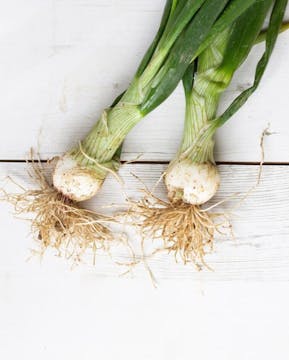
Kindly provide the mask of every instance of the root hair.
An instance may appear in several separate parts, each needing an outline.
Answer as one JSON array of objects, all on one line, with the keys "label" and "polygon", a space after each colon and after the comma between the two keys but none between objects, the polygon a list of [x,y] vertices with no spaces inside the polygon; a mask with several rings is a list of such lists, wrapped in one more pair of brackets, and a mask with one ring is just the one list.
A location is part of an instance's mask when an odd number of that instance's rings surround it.
[{"label": "root hair", "polygon": [[70,200],[57,191],[48,181],[41,163],[32,161],[31,165],[32,171],[29,171],[29,175],[38,184],[38,190],[33,190],[27,189],[17,184],[21,190],[21,193],[15,194],[10,194],[3,190],[4,195],[3,198],[14,206],[16,216],[23,217],[26,213],[31,224],[31,231],[38,245],[33,252],[43,256],[47,249],[50,248],[57,250],[57,255],[73,260],[74,264],[80,262],[84,254],[88,252],[92,252],[94,264],[96,253],[100,250],[109,253],[110,245],[118,241],[127,245],[127,239],[124,239],[124,235],[115,235],[106,224],[116,221],[111,217],[105,216],[86,209],[81,208],[78,204]]},{"label": "root hair", "polygon": [[174,254],[176,261],[181,259],[184,264],[193,263],[200,271],[203,267],[212,270],[205,261],[205,255],[212,252],[216,233],[223,234],[223,230],[225,226],[232,228],[227,216],[223,213],[212,212],[204,210],[199,206],[187,204],[181,201],[176,203],[168,202],[162,200],[146,190],[145,195],[140,201],[130,201],[130,205],[129,213],[133,220],[134,224],[139,228],[144,239],[162,240],[163,244],[160,248],[154,251],[154,254],[163,250],[167,251]]}]

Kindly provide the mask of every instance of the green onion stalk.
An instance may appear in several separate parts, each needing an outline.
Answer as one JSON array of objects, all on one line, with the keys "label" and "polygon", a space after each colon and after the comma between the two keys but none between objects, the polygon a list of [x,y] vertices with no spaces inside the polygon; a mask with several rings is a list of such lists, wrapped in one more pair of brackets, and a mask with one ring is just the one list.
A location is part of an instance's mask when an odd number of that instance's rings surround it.
[{"label": "green onion stalk", "polygon": [[[212,42],[204,48],[203,43],[197,58],[193,59],[183,78],[186,106],[184,130],[183,138],[178,153],[169,165],[164,175],[164,179],[168,192],[169,203],[157,200],[157,207],[154,199],[146,206],[143,201],[139,208],[143,218],[142,229],[153,238],[160,237],[165,243],[165,248],[179,254],[185,262],[204,263],[203,259],[207,245],[212,246],[216,229],[215,220],[216,215],[203,210],[201,206],[210,200],[216,193],[220,184],[220,177],[214,159],[214,136],[216,132],[246,101],[258,86],[266,68],[274,47],[283,18],[287,3],[285,0],[263,0],[254,2],[235,22],[212,37]],[[221,116],[217,116],[221,96],[228,87],[234,74],[247,57],[254,45],[265,38],[266,49],[256,68],[254,84],[238,96]],[[271,12],[269,27],[265,33],[262,30],[266,16]]]},{"label": "green onion stalk", "polygon": [[[183,80],[186,102],[186,115],[183,139],[177,156],[170,164],[166,173],[165,181],[168,189],[169,197],[173,202],[181,200],[192,205],[200,205],[205,203],[214,196],[219,186],[220,181],[214,158],[214,137],[216,130],[226,122],[245,102],[257,87],[266,68],[281,26],[287,1],[280,1],[264,0],[255,3],[230,27],[217,36],[215,40],[198,58],[188,69]],[[267,14],[274,4],[270,24],[265,36],[266,44],[266,50],[256,69],[256,78],[253,86],[242,93],[225,112],[222,116],[216,118],[221,96],[230,83],[234,74],[247,57],[254,44],[260,41],[260,37],[264,36],[261,30]]]},{"label": "green onion stalk", "polygon": [[[215,35],[223,31],[253,4],[256,0],[167,0],[160,26],[155,38],[145,55],[129,87],[113,104],[109,109],[104,110],[95,125],[86,137],[79,142],[69,151],[58,159],[54,171],[52,184],[47,180],[42,171],[34,165],[36,176],[41,188],[40,190],[27,190],[23,194],[7,197],[15,206],[17,213],[35,212],[36,216],[32,223],[32,227],[37,238],[41,240],[42,248],[53,247],[58,248],[72,248],[72,253],[81,253],[88,247],[99,248],[106,248],[107,239],[112,241],[114,238],[105,224],[111,219],[82,208],[78,203],[91,198],[99,191],[108,173],[115,173],[118,169],[121,146],[126,136],[133,127],[148,114],[168,98],[181,80],[192,60],[213,41]],[[69,251],[68,257],[73,256]]]},{"label": "green onion stalk", "polygon": [[53,178],[53,184],[56,189],[67,198],[77,202],[89,199],[97,193],[108,173],[118,171],[120,148],[128,132],[148,114],[165,100],[171,94],[182,78],[192,59],[197,53],[205,41],[210,42],[214,34],[232,22],[254,2],[253,0],[216,0],[212,1],[198,0],[168,0],[158,34],[145,56],[129,87],[121,97],[115,101],[112,107],[104,111],[89,134],[70,151],[59,160],[56,166]]}]

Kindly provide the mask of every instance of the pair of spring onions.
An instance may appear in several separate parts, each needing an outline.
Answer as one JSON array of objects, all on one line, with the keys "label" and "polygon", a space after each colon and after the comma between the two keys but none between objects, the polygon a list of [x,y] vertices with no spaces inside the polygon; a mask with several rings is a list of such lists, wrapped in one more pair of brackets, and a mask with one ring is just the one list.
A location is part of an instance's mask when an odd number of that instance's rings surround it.
[{"label": "pair of spring onions", "polygon": [[[40,174],[41,191],[29,193],[29,205],[24,206],[25,211],[35,211],[37,216],[34,226],[47,246],[52,244],[59,247],[65,238],[77,238],[79,248],[84,248],[91,243],[95,248],[107,238],[114,240],[110,236],[103,217],[80,208],[78,202],[92,198],[100,189],[107,175],[118,170],[122,143],[129,132],[134,126],[170,96],[180,81],[183,81],[185,93],[186,111],[183,140],[176,156],[169,165],[164,177],[169,199],[168,205],[160,209],[165,215],[169,211],[181,208],[188,216],[185,230],[179,233],[176,229],[179,223],[176,214],[169,228],[164,220],[158,223],[159,214],[154,209],[148,209],[144,221],[144,228],[158,228],[171,244],[170,248],[181,252],[186,261],[203,257],[204,245],[212,235],[209,222],[200,211],[200,207],[214,196],[219,186],[220,180],[214,160],[214,134],[246,101],[258,86],[271,56],[284,16],[287,0],[167,0],[160,26],[155,38],[144,57],[128,89],[116,100],[110,108],[104,111],[89,134],[71,150],[58,159],[53,175],[53,184],[49,184]],[[228,86],[235,72],[247,57],[255,42],[265,40],[265,51],[256,68],[254,84],[238,96],[222,115],[216,116],[221,96]],[[266,32],[262,32],[265,19],[270,13],[270,22]],[[15,203],[20,202],[24,197],[14,199]]]}]

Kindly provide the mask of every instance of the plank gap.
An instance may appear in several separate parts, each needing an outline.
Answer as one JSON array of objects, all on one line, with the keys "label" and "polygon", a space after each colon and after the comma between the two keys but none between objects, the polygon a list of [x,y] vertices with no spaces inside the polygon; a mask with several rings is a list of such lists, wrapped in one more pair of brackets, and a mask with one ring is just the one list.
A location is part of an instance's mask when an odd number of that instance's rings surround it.
[{"label": "plank gap", "polygon": [[[246,166],[259,166],[260,162],[235,161],[217,161],[216,164],[219,165],[227,165]],[[142,165],[167,165],[170,163],[167,161],[143,161],[139,160],[134,162],[130,161],[121,161],[121,165],[129,164]],[[15,159],[0,159],[0,163],[31,163],[32,161],[33,160]],[[263,166],[289,166],[289,162],[264,162]],[[45,163],[49,160],[45,159],[40,159],[39,161],[42,163]],[[38,161],[38,159],[35,159],[35,161]]]}]

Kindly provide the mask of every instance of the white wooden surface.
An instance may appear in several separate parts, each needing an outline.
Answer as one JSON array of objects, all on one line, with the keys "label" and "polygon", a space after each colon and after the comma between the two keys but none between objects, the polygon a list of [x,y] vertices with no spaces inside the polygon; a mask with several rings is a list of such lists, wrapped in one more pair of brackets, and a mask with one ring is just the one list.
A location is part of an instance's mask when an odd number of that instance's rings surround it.
[{"label": "white wooden surface", "polygon": [[[215,252],[207,259],[215,270],[198,273],[190,266],[185,267],[164,254],[149,261],[150,266],[159,282],[158,290],[154,289],[144,268],[139,265],[129,277],[118,277],[122,270],[113,266],[107,258],[99,257],[96,266],[84,265],[72,270],[60,259],[50,254],[40,264],[36,257],[26,262],[32,242],[28,235],[29,225],[12,217],[8,204],[2,205],[0,223],[1,233],[0,272],[1,300],[0,353],[4,359],[17,359],[21,356],[33,359],[91,358],[112,359],[118,358],[133,359],[189,359],[193,356],[207,360],[213,357],[217,359],[287,359],[289,350],[288,339],[289,262],[288,225],[289,167],[276,165],[265,167],[262,184],[235,213],[234,224],[236,239],[223,238],[217,242]],[[234,192],[245,192],[254,184],[258,170],[257,166],[222,165],[220,169],[223,182],[216,200],[229,196]],[[140,177],[151,187],[164,169],[164,165],[150,164],[124,165],[119,173],[126,182],[128,195],[137,196],[136,189],[142,187],[131,172]],[[87,205],[96,209],[114,202],[122,203],[123,199],[121,186],[110,177],[106,182],[100,196]],[[2,163],[0,168],[1,180],[9,174],[26,186],[31,185],[24,164]],[[164,196],[163,187],[158,190],[158,196]],[[228,209],[234,205],[233,201],[223,206]]]},{"label": "white wooden surface", "polygon": [[[33,243],[29,235],[29,224],[14,218],[9,205],[0,203],[0,359],[95,359],[186,360],[195,357],[201,360],[221,359],[225,360],[288,359],[289,287],[289,154],[288,85],[289,33],[281,35],[269,67],[259,90],[239,113],[218,133],[216,155],[217,161],[232,165],[220,165],[222,186],[215,200],[219,201],[236,192],[246,192],[256,181],[258,167],[251,164],[260,160],[259,137],[269,121],[275,134],[265,139],[266,160],[270,165],[265,165],[261,185],[234,213],[233,223],[236,239],[218,238],[214,253],[206,258],[215,270],[198,273],[191,267],[175,263],[171,257],[158,254],[149,264],[159,283],[158,290],[154,289],[144,268],[138,265],[131,276],[119,277],[121,271],[104,256],[100,256],[95,267],[89,262],[71,271],[69,265],[50,253],[41,264],[36,258],[26,261]],[[31,145],[39,148],[43,159],[62,153],[87,132],[99,114],[127,85],[157,27],[164,0],[10,0],[1,2],[0,16],[0,111],[2,130],[0,134],[0,185],[15,190],[5,179],[8,175],[31,187],[24,163],[11,161],[25,159]],[[169,161],[177,148],[182,131],[183,111],[182,90],[180,86],[169,100],[134,129],[125,143],[123,160],[133,159],[143,153],[139,164],[124,165],[120,173],[125,181],[128,195],[137,197],[142,186],[131,173],[138,175],[149,187],[153,186],[165,168],[164,161]],[[224,97],[223,106],[252,82],[251,67],[263,50],[260,44],[241,69]],[[110,203],[123,203],[122,190],[114,178],[108,178],[100,195],[86,205],[96,210]],[[234,199],[223,205],[222,209],[230,209],[238,201]],[[165,191],[161,186],[157,193],[162,197]],[[136,236],[132,241],[137,247],[138,241]]]},{"label": "white wooden surface", "polygon": [[[32,0],[27,1],[13,0],[5,2],[0,15],[1,28],[0,33],[0,84],[1,114],[6,130],[0,134],[0,159],[23,159],[25,151],[32,145],[39,145],[44,159],[69,149],[80,138],[85,135],[101,112],[103,108],[109,106],[115,97],[126,88],[157,28],[164,0],[48,0],[44,1]],[[267,162],[289,162],[287,85],[289,81],[288,63],[289,59],[289,32],[281,35],[275,53],[259,90],[242,110],[219,132],[216,155],[217,161],[259,161],[258,137],[269,121],[273,130],[276,134],[267,141]],[[182,131],[183,111],[183,99],[181,85],[167,102],[136,127],[128,137],[124,150],[123,159],[131,159],[142,153],[142,160],[170,160],[177,148]],[[255,49],[250,59],[240,70],[225,97],[224,104],[237,95],[240,90],[248,86],[252,81],[252,65],[262,53],[262,45],[258,45]]]},{"label": "white wooden surface", "polygon": [[[176,264],[174,258],[165,254],[156,256],[148,261],[156,277],[160,282],[164,279],[201,278],[205,281],[217,282],[238,280],[289,281],[289,241],[288,237],[289,225],[288,217],[289,177],[289,166],[265,166],[262,182],[256,191],[249,196],[243,204],[236,207],[242,197],[234,198],[221,206],[220,211],[230,212],[235,207],[232,216],[235,240],[230,235],[218,238],[214,253],[207,257],[208,263],[214,268],[214,272],[205,271],[199,275],[192,266],[185,267],[180,264]],[[130,165],[122,166],[120,173],[126,185],[125,189],[112,177],[108,178],[100,194],[87,204],[91,209],[99,209],[103,212],[110,212],[110,205],[125,205],[125,193],[132,198],[141,197],[140,190],[144,186],[135,176],[142,179],[148,187],[152,188],[165,169],[165,165],[149,164]],[[6,212],[1,219],[0,228],[4,228],[9,218],[8,232],[2,238],[3,246],[8,241],[6,247],[10,255],[2,253],[3,258],[0,264],[13,273],[23,272],[28,265],[24,262],[30,254],[27,249],[33,247],[33,243],[29,237],[29,223],[22,224],[18,219],[13,219],[9,206],[5,205]],[[219,167],[222,178],[222,186],[214,200],[217,202],[236,193],[244,194],[255,185],[259,167],[255,166],[223,165]],[[0,175],[3,179],[9,174],[19,183],[27,187],[32,185],[25,164],[1,164]],[[83,271],[92,272],[100,276],[111,276],[119,274],[125,270],[117,267],[107,259],[101,258],[94,268],[91,260],[87,259]],[[148,275],[140,265],[134,271],[136,277],[149,280]],[[139,238],[130,237],[135,251],[139,249]],[[164,186],[160,186],[157,190],[156,194],[161,197],[165,196]],[[19,256],[13,260],[12,255],[16,248]],[[46,261],[49,269],[49,261],[53,258],[52,253]],[[10,228],[15,229],[12,235],[8,234]],[[14,186],[5,186],[12,190]],[[66,263],[67,268],[71,267]],[[23,269],[20,264],[24,265]]]}]

